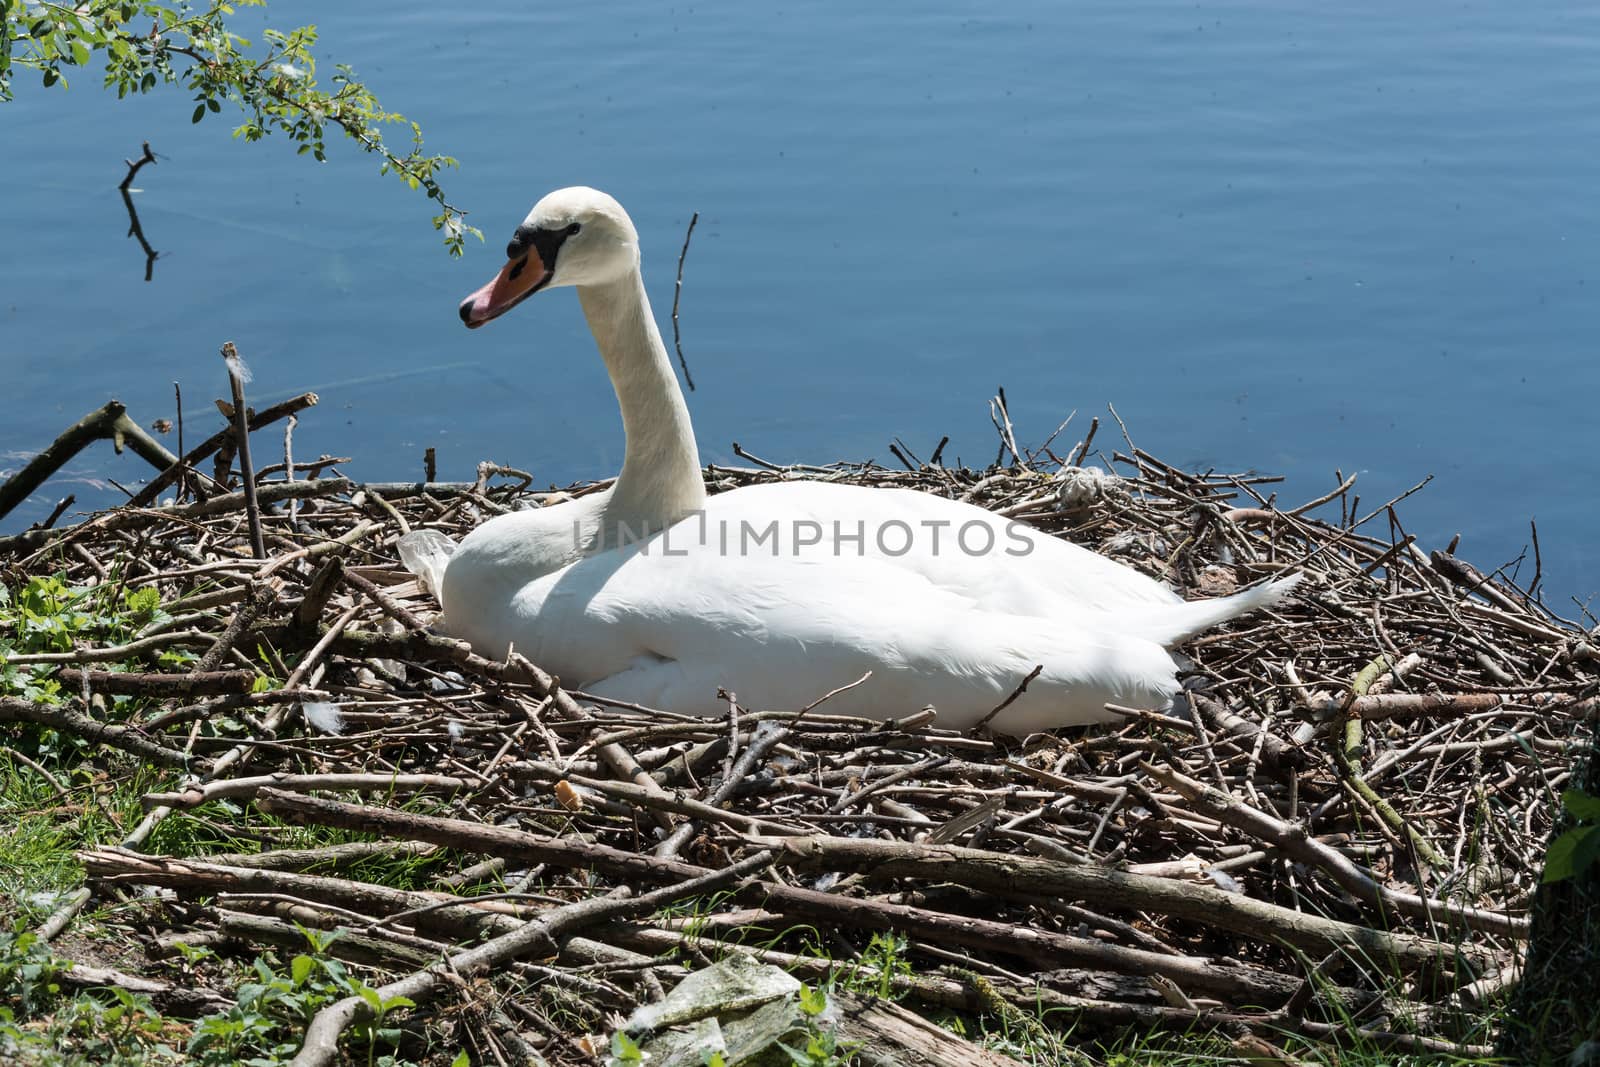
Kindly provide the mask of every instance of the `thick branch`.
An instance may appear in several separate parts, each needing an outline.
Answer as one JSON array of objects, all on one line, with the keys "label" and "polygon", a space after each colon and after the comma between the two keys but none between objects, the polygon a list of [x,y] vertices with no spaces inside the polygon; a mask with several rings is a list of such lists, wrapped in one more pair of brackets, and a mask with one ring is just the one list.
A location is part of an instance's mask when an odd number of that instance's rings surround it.
[{"label": "thick branch", "polygon": [[[685,897],[709,893],[746,878],[771,863],[771,854],[762,851],[724,870],[698,875],[690,880],[634,898],[626,887],[607,897],[596,898],[561,907],[530,921],[517,930],[472,949],[457,953],[447,960],[376,990],[380,1003],[402,996],[417,1002],[428,998],[449,981],[468,977],[536,950],[554,954],[557,936],[600,922],[646,913]],[[302,1049],[292,1062],[292,1067],[319,1067],[337,1060],[339,1037],[347,1027],[374,1017],[368,1000],[352,995],[318,1012],[308,1027]]]},{"label": "thick branch", "polygon": [[[789,864],[806,869],[855,870],[876,878],[917,877],[953,883],[1006,896],[1082,899],[1107,906],[1151,911],[1255,936],[1268,935],[1287,943],[1323,953],[1339,947],[1410,970],[1449,964],[1461,953],[1471,959],[1478,953],[1410,935],[1394,934],[1327,919],[1190,883],[974,849],[816,836],[756,840],[763,847],[779,850]],[[593,868],[622,878],[660,880],[697,876],[702,869],[683,863],[604,846],[459,820],[432,817],[263,790],[256,801],[264,810],[294,822],[331,825],[383,835],[399,836],[512,859],[575,868]],[[761,894],[763,901],[837,909],[857,904],[824,894],[764,883],[748,891]]]},{"label": "thick branch", "polygon": [[111,400],[101,408],[85,416],[66,430],[0,487],[0,518],[9,513],[79,452],[96,440],[110,438],[119,454],[124,444],[159,470],[176,462],[176,458],[126,415],[126,408],[119,400]]},{"label": "thick branch", "polygon": [[124,727],[97,721],[68,707],[38,703],[11,697],[0,697],[0,722],[25,722],[57,729],[91,741],[122,749],[145,760],[169,767],[189,769],[204,766],[206,761],[151,741],[140,732]]}]

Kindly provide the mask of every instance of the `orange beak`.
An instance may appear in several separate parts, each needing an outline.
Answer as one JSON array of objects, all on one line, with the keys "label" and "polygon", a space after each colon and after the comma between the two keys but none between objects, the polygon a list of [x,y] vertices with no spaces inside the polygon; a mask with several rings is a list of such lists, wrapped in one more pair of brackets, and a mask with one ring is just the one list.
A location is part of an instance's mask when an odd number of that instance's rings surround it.
[{"label": "orange beak", "polygon": [[526,255],[508,262],[491,281],[467,297],[459,307],[459,316],[468,328],[476,328],[506,312],[549,282],[553,272],[545,267],[537,251],[530,249]]}]

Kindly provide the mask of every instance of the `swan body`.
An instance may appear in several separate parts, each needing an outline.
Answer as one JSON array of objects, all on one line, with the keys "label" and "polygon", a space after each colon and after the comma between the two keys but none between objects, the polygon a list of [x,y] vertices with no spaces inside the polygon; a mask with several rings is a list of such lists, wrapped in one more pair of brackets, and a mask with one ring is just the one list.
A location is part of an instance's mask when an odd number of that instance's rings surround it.
[{"label": "swan body", "polygon": [[478,327],[543,288],[574,284],[617,393],[627,439],[623,470],[611,488],[573,501],[491,519],[454,546],[434,531],[407,535],[401,553],[442,600],[441,628],[495,658],[514,648],[583,692],[677,713],[716,714],[720,687],[753,706],[796,709],[871,672],[868,680],[831,698],[828,711],[888,719],[933,704],[944,726],[968,727],[1006,699],[1038,665],[1042,671],[993,724],[1011,734],[1111,719],[1103,705],[1163,706],[1179,688],[1168,647],[1223,620],[1275,603],[1294,586],[1294,578],[1209,601],[1186,602],[1165,586],[1125,566],[977,507],[915,491],[796,480],[757,485],[707,498],[688,413],[644,294],[636,232],[617,201],[592,189],[573,187],[544,197],[514,234],[502,272],[460,305],[467,326]]}]

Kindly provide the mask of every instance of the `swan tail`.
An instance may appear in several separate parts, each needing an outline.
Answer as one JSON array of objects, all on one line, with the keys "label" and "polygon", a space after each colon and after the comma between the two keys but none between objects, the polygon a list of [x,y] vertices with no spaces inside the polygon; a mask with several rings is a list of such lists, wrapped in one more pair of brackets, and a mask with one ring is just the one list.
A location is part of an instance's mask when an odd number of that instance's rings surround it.
[{"label": "swan tail", "polygon": [[1181,603],[1147,615],[1141,633],[1166,648],[1170,648],[1223,622],[1249,613],[1271,607],[1283,601],[1301,582],[1303,575],[1297,574],[1223,597]]},{"label": "swan tail", "polygon": [[428,529],[418,529],[404,535],[397,541],[397,549],[402,563],[441,604],[444,572],[457,546],[453,540],[436,530]]}]

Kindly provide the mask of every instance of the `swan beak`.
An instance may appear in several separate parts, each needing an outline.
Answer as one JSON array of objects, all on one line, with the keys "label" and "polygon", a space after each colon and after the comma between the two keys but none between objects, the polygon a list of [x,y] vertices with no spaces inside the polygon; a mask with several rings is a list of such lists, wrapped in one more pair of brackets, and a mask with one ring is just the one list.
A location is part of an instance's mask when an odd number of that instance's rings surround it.
[{"label": "swan beak", "polygon": [[503,314],[549,282],[553,272],[545,267],[537,252],[530,249],[526,255],[508,262],[491,281],[470,295],[460,304],[459,315],[465,325],[474,329]]}]

